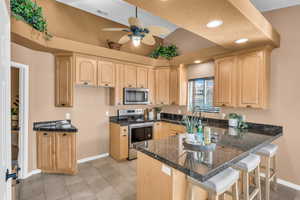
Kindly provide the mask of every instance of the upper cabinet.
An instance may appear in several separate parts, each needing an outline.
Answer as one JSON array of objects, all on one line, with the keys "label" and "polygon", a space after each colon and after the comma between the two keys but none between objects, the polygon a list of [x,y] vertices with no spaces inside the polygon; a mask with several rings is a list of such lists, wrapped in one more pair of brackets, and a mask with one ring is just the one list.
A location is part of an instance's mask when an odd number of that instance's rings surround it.
[{"label": "upper cabinet", "polygon": [[239,84],[238,93],[238,107],[259,108],[267,108],[268,94],[269,75],[270,51],[265,50],[265,51],[254,52],[239,56],[238,63],[239,68],[238,69],[238,86]]},{"label": "upper cabinet", "polygon": [[149,100],[151,105],[154,105],[155,103],[156,92],[155,90],[156,86],[155,81],[155,70],[153,69],[149,69],[148,72],[147,77],[149,93]]},{"label": "upper cabinet", "polygon": [[238,54],[234,56],[224,58],[216,60],[215,75],[215,97],[214,101],[216,106],[229,106],[236,107],[259,108],[267,108],[268,100],[269,79],[270,57],[271,50],[268,48],[261,50],[253,51],[249,53]]},{"label": "upper cabinet", "polygon": [[124,83],[124,87],[127,88],[136,88],[137,86],[137,67],[130,65],[125,65],[124,68],[125,66],[124,71],[125,69],[124,75],[124,79],[125,79]]},{"label": "upper cabinet", "polygon": [[164,67],[156,69],[156,104],[160,104],[167,105],[169,104],[170,84],[170,68],[168,67]]},{"label": "upper cabinet", "polygon": [[98,86],[111,87],[115,87],[115,72],[116,70],[115,63],[114,63],[110,61],[106,61],[98,60]]},{"label": "upper cabinet", "polygon": [[55,106],[60,107],[72,107],[73,105],[73,96],[74,84],[73,79],[74,81],[73,74],[74,76],[73,56],[71,55],[58,55],[56,56],[55,77]]},{"label": "upper cabinet", "polygon": [[236,98],[237,92],[236,94],[237,80],[237,60],[236,56],[231,56],[233,57],[228,57],[216,60],[215,65],[215,85],[214,98],[214,102],[215,106],[228,106],[232,107],[236,106]]},{"label": "upper cabinet", "polygon": [[188,86],[187,67],[184,65],[178,65],[180,66],[172,67],[171,66],[170,75],[170,104],[180,105],[183,106],[187,105]]},{"label": "upper cabinet", "polygon": [[76,84],[81,85],[93,86],[97,86],[97,57],[88,56],[82,55],[77,55],[75,56],[76,74]]},{"label": "upper cabinet", "polygon": [[137,88],[148,88],[148,69],[140,67],[138,67],[137,70]]},{"label": "upper cabinet", "polygon": [[122,105],[123,103],[123,89],[125,84],[124,83],[125,79],[124,77],[125,73],[125,69],[124,64],[120,63],[116,63],[115,67],[116,71],[115,70],[116,80],[115,87],[110,89],[110,105]]}]

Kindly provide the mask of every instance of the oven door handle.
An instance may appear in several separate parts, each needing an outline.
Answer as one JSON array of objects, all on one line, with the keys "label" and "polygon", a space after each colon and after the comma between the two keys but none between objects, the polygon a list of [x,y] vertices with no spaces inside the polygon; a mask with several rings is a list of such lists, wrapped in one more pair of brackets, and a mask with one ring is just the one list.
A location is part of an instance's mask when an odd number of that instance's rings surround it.
[{"label": "oven door handle", "polygon": [[154,123],[152,122],[145,122],[147,123],[135,124],[130,124],[129,127],[130,129],[135,128],[140,128],[149,127],[153,127],[154,125]]}]

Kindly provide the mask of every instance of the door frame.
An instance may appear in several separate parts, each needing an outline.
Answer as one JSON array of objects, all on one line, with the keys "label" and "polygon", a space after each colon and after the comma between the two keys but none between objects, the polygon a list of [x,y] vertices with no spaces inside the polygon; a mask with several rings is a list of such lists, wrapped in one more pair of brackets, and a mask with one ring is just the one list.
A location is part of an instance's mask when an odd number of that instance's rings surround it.
[{"label": "door frame", "polygon": [[18,68],[19,70],[19,100],[20,104],[19,109],[19,128],[20,126],[19,135],[19,152],[18,163],[20,168],[19,177],[20,179],[24,179],[28,177],[29,176],[28,167],[28,142],[29,132],[28,128],[29,120],[29,66],[27,65],[11,61],[11,68]]},{"label": "door frame", "polygon": [[11,120],[10,105],[11,101],[10,92],[10,48],[10,21],[9,6],[7,5],[8,1],[1,0],[0,3],[0,40],[0,200],[11,200],[12,196],[12,183],[11,179],[5,182],[5,175],[7,170],[11,173]]}]

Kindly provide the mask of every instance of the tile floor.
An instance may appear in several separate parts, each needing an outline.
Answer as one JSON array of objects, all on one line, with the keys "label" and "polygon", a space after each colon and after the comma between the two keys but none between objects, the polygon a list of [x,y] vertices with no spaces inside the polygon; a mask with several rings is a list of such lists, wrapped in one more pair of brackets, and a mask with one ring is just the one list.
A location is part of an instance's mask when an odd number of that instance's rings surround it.
[{"label": "tile floor", "polygon": [[[35,175],[23,181],[19,186],[19,200],[136,200],[135,182],[136,180],[136,161],[131,161],[117,162],[109,157],[93,161],[79,165],[79,172],[77,176],[57,175],[51,175],[43,174]],[[271,200],[300,200],[300,192],[292,190],[292,189],[279,185],[277,193],[273,192],[271,196]]]}]

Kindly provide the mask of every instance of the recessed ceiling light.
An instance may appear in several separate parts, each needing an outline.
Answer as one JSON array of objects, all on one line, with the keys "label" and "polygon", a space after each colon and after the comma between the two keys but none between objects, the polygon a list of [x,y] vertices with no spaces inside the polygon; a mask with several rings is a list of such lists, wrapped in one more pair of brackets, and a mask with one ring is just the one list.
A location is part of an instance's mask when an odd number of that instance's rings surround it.
[{"label": "recessed ceiling light", "polygon": [[193,62],[197,64],[200,63],[202,62],[199,60],[196,60]]},{"label": "recessed ceiling light", "polygon": [[249,42],[247,41],[250,39],[246,38],[242,38],[237,40],[234,42],[238,44]]},{"label": "recessed ceiling light", "polygon": [[223,22],[222,20],[213,20],[209,22],[206,26],[209,28],[215,28],[220,26],[224,23]]}]

